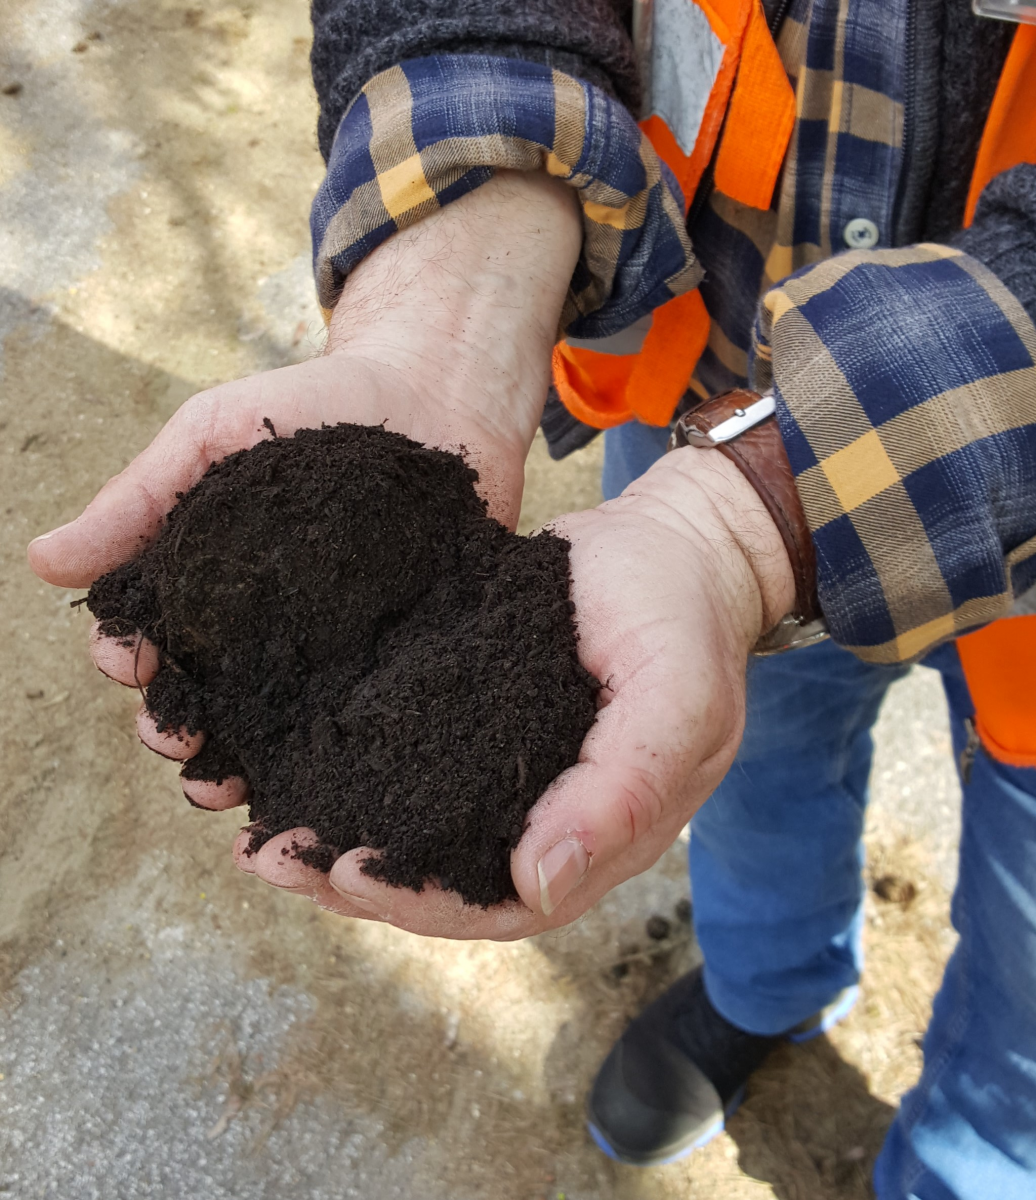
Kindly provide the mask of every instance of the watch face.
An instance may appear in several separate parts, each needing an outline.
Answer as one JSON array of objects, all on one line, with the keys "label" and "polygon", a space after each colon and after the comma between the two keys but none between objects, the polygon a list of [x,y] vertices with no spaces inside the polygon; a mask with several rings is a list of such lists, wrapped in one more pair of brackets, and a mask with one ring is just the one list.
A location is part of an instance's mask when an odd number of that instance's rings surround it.
[{"label": "watch face", "polygon": [[972,0],[972,8],[974,13],[979,16],[1019,23],[1032,24],[1036,25],[1036,0]]}]

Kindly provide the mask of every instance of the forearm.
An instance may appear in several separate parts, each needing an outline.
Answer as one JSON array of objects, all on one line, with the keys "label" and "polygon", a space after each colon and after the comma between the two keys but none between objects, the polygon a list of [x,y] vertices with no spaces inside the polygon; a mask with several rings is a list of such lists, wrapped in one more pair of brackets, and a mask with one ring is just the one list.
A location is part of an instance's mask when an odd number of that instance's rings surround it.
[{"label": "forearm", "polygon": [[548,387],[551,350],[583,234],[573,191],[545,174],[502,172],[480,188],[389,239],[368,256],[350,276],[330,322],[329,353],[349,352],[397,373],[403,386],[439,399],[444,415],[458,414],[483,426],[496,442],[507,444],[524,458],[536,430]]}]

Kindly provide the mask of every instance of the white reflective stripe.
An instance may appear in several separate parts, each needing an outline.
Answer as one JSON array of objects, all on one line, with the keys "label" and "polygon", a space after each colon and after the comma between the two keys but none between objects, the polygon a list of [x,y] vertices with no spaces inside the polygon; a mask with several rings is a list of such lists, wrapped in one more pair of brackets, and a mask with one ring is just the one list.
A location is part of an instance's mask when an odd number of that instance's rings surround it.
[{"label": "white reflective stripe", "polygon": [[713,31],[705,14],[693,0],[638,0],[638,58],[649,67],[644,71],[646,95],[644,115],[658,115],[669,128],[684,154],[690,156],[695,144],[709,97],[716,80],[724,54],[724,45]]},{"label": "white reflective stripe", "polygon": [[980,16],[1020,23],[1036,25],[1036,5],[1029,0],[973,0],[973,11]]},{"label": "white reflective stripe", "polygon": [[577,349],[583,349],[610,355],[633,355],[639,353],[652,323],[652,314],[647,314],[622,331],[604,338],[590,339],[566,338],[566,344]]}]

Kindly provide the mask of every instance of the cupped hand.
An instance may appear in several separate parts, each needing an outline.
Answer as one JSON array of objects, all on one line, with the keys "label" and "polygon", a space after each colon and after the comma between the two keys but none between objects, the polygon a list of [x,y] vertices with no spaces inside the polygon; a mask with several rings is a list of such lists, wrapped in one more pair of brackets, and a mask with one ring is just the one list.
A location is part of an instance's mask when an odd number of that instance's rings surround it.
[{"label": "cupped hand", "polygon": [[[443,395],[420,388],[397,356],[392,364],[378,360],[367,346],[351,344],[317,360],[215,388],[186,402],[155,439],[121,474],[109,481],[76,520],[33,542],[28,553],[35,572],[48,582],[66,587],[87,587],[97,577],[136,555],[156,538],[176,497],[199,481],[211,463],[271,435],[269,425],[281,436],[306,428],[344,421],[385,426],[423,443],[462,452],[479,473],[479,486],[494,516],[513,527],[520,506],[525,450],[522,432],[488,419],[458,398],[444,404]],[[118,682],[140,688],[148,686],[159,670],[159,650],[139,634],[121,638],[102,637],[95,623],[90,636],[90,652],[98,668]],[[205,734],[158,730],[145,703],[137,714],[137,731],[143,744],[167,758],[183,761],[197,754]],[[211,809],[234,807],[248,799],[244,780],[232,777],[219,783],[183,779],[183,790],[192,804]]]},{"label": "cupped hand", "polygon": [[[668,456],[616,501],[554,522],[572,544],[572,577],[583,664],[603,682],[600,711],[575,766],[558,778],[535,806],[511,863],[518,900],[486,910],[464,905],[457,895],[428,884],[421,893],[386,886],[360,871],[369,850],[352,850],[324,876],[282,851],[313,837],[306,829],[284,832],[250,856],[241,837],[234,846],[238,865],[270,883],[306,896],[336,912],[383,920],[418,933],[455,938],[517,938],[568,923],[619,882],[651,866],[719,781],[734,756],[743,723],[745,657],[758,634],[791,607],[791,572],[779,536],[758,497],[732,464],[718,456],[685,449]],[[381,247],[351,278],[331,324],[330,353],[318,360],[215,388],[188,401],[142,454],[104,488],[78,519],[32,543],[29,560],[42,579],[66,587],[81,587],[138,553],[155,539],[177,495],[199,480],[212,462],[270,435],[267,420],[279,435],[338,421],[381,424],[429,445],[461,450],[476,469],[492,515],[513,526],[520,503],[523,463],[541,409],[556,321],[578,249],[578,223],[569,193],[541,177],[501,178]],[[116,642],[93,635],[92,654],[104,673],[130,686],[146,687],[159,667],[155,647],[132,636]],[[184,760],[199,751],[204,734],[158,733],[145,707],[137,719],[143,742],[169,758]],[[184,781],[190,800],[204,808],[229,808],[248,799],[242,779],[217,784]]]}]

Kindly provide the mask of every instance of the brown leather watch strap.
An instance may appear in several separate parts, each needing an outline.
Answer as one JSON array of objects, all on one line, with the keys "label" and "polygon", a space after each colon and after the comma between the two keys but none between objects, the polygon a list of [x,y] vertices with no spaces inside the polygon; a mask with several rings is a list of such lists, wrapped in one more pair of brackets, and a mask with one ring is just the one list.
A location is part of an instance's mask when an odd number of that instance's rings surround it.
[{"label": "brown leather watch strap", "polygon": [[[708,435],[712,430],[733,418],[743,417],[763,397],[746,389],[735,389],[712,398],[684,413],[676,423],[670,443],[671,450],[687,445],[717,449],[736,464],[757,492],[777,526],[789,556],[795,583],[795,609],[780,625],[799,629],[820,620],[821,613],[817,596],[815,550],[793,474],[774,415],[769,416],[728,440],[714,442]],[[824,636],[822,630],[806,639],[797,639],[793,634],[785,638],[761,639],[759,652],[768,652]]]}]

